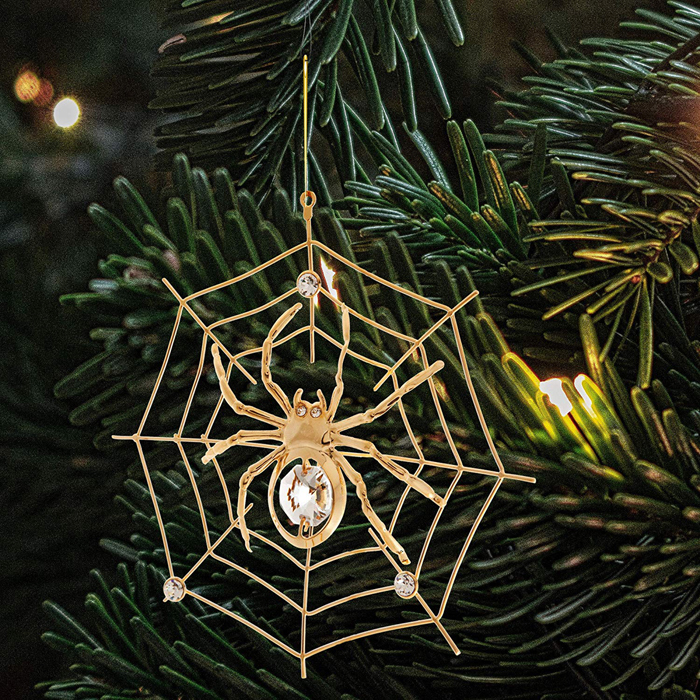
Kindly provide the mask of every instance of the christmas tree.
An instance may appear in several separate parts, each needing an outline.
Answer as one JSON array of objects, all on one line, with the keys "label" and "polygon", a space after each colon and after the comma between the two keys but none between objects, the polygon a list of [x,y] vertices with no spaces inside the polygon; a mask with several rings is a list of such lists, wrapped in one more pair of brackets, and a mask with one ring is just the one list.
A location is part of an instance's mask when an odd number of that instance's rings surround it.
[{"label": "christmas tree", "polygon": [[[71,422],[87,427],[125,483],[116,498],[131,515],[130,533],[103,542],[121,561],[116,572],[96,573],[83,618],[46,603],[53,625],[43,638],[70,659],[72,678],[42,686],[52,698],[199,697],[427,697],[436,691],[452,697],[696,698],[698,631],[699,418],[698,255],[700,248],[697,137],[700,8],[672,1],[669,15],[641,9],[620,38],[588,39],[575,49],[551,37],[559,58],[545,63],[523,47],[517,47],[531,67],[526,89],[499,93],[509,117],[490,135],[455,114],[424,27],[436,23],[457,47],[465,36],[450,0],[417,11],[411,0],[360,6],[352,1],[267,3],[163,2],[162,13],[173,33],[153,67],[161,88],[152,105],[172,114],[156,133],[163,167],[173,168],[161,205],[151,207],[124,177],[113,183],[120,214],[94,204],[88,214],[110,247],[89,290],[63,296],[90,323],[99,351],[56,385],[56,396],[72,405]],[[167,345],[177,307],[161,277],[186,294],[226,281],[297,243],[304,224],[297,202],[304,187],[300,58],[310,53],[311,183],[321,206],[314,219],[316,237],[376,274],[451,307],[476,287],[481,295],[459,318],[470,371],[507,471],[537,477],[537,486],[504,483],[472,543],[443,621],[463,652],[456,658],[440,636],[420,627],[345,644],[313,660],[303,681],[293,660],[228,617],[192,602],[163,604],[164,551],[141,465],[111,434],[132,432],[147,403]],[[150,453],[175,566],[191,566],[199,522],[184,461],[156,448]],[[489,479],[471,474],[454,495],[455,516],[437,537],[437,556],[420,583],[431,604],[445,588],[445,567],[483,503]],[[290,606],[268,606],[254,585],[240,587],[224,570],[204,567],[206,591],[224,607],[283,636],[292,632]],[[416,338],[432,321],[421,310],[338,271],[332,288],[400,333]],[[450,377],[455,351],[439,333],[433,342],[445,358],[450,427],[474,467],[493,467],[473,409]],[[156,420],[163,426],[183,409],[200,352],[191,318],[186,329],[193,341],[178,351],[156,401]],[[274,372],[282,381],[323,388],[334,379],[326,357],[311,366],[291,344],[279,352]],[[312,630],[352,633],[395,612],[370,600],[351,614],[332,610],[313,619]],[[355,564],[314,584],[320,597],[377,577],[374,567]],[[357,363],[349,363],[345,380],[351,413],[373,404],[371,386]],[[380,517],[389,515],[397,494],[388,474],[369,474],[370,497]],[[247,292],[262,304],[296,279],[289,266]],[[213,321],[244,310],[245,298],[216,297],[198,310]],[[416,85],[425,85],[445,126],[425,129]],[[253,549],[253,563],[292,593],[292,580],[260,549]],[[368,331],[361,342],[374,357],[396,356],[396,349]],[[240,349],[262,341],[274,316],[234,340]],[[215,533],[222,504],[210,478],[204,495]],[[399,427],[388,420],[371,437],[380,448],[394,444]],[[270,398],[256,387],[243,398],[268,409]],[[416,538],[425,520],[425,504],[411,509]],[[319,306],[319,323],[338,324],[333,308]],[[226,556],[242,556],[243,544],[233,537]],[[212,371],[205,405],[219,391]],[[240,472],[246,460],[233,456],[229,468]],[[426,421],[421,439],[430,443],[432,426]]]}]

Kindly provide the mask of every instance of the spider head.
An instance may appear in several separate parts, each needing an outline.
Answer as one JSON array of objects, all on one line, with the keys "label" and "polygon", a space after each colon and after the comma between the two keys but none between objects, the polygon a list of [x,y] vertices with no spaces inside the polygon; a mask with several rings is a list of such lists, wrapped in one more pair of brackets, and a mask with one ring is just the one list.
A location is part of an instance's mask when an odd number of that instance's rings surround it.
[{"label": "spider head", "polygon": [[294,396],[293,409],[297,417],[302,418],[309,418],[313,420],[322,418],[326,415],[327,407],[325,397],[320,389],[317,393],[319,401],[311,403],[302,399],[303,389],[298,389]]}]

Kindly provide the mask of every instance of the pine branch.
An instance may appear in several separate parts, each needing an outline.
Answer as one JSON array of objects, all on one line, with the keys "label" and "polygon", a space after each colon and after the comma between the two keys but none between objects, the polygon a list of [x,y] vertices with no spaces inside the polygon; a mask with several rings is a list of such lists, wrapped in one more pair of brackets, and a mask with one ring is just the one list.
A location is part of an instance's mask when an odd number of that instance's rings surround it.
[{"label": "pine branch", "polygon": [[[661,690],[673,677],[689,687],[697,665],[692,649],[699,588],[695,581],[698,534],[700,447],[662,383],[655,380],[650,393],[637,388],[628,397],[612,361],[598,362],[598,342],[592,325],[583,326],[584,351],[594,383],[587,383],[594,419],[581,395],[569,388],[579,429],[561,417],[539,389],[539,379],[509,347],[490,316],[479,307],[458,317],[475,383],[508,471],[536,475],[538,489],[503,488],[474,542],[445,618],[464,653],[457,659],[427,631],[407,638],[391,635],[341,649],[337,658],[319,659],[314,669],[333,689],[374,698],[374,675],[364,682],[338,672],[340,667],[367,669],[368,655],[380,662],[376,677],[409,681],[417,696],[463,691],[465,682],[480,684],[484,697],[498,697],[504,682],[522,690],[525,697],[541,697],[554,681],[565,695],[580,692],[582,674],[601,692]],[[112,256],[100,266],[105,278],[92,284],[92,292],[66,297],[101,325],[93,335],[105,349],[58,386],[58,393],[74,402],[73,421],[88,421],[98,431],[98,444],[112,447],[107,434],[132,424],[141,411],[170,330],[175,306],[158,280],[165,273],[183,293],[230,278],[231,272],[270,256],[270,240],[289,246],[303,232],[284,192],[275,192],[262,211],[245,190],[236,190],[227,171],[217,170],[210,180],[181,157],[175,160],[175,191],[166,206],[168,224],[163,226],[124,179],[117,182],[117,195],[128,217],[125,222],[93,206],[92,219],[128,257]],[[136,611],[117,613],[102,592],[102,603],[88,603],[100,621],[91,650],[77,643],[85,633],[51,641],[79,656],[76,685],[54,687],[69,697],[94,693],[94,683],[106,684],[106,695],[141,686],[159,694],[226,694],[250,681],[270,687],[296,683],[266,642],[201,609],[189,612],[227,643],[208,655],[207,668],[219,668],[236,648],[250,658],[249,644],[255,651],[254,668],[235,669],[222,686],[199,670],[188,671],[127,651],[146,643],[140,623],[127,623]],[[319,211],[317,236],[368,268],[452,306],[473,287],[468,269],[428,260],[415,267],[398,234],[367,244],[366,239],[349,237],[337,220]],[[201,517],[191,504],[191,484],[184,464],[155,449],[148,458],[161,497],[176,571],[185,571],[197,558]],[[163,555],[149,494],[140,482],[140,465],[133,465],[121,500],[133,514],[135,531],[130,544],[106,541],[109,551],[162,579]],[[427,600],[439,599],[448,573],[444,564],[461,543],[491,481],[472,475],[454,499],[454,513],[436,535],[434,555],[421,576]],[[208,565],[202,567],[201,590],[291,636],[298,620],[285,605],[272,605],[262,591]],[[166,643],[158,646],[201,649],[201,635],[166,619],[183,614],[147,595],[142,578],[121,587]],[[401,306],[393,295],[365,295],[361,283],[340,279],[342,298],[360,293],[356,302],[408,334],[420,333],[431,321]],[[196,345],[187,341],[165,382],[166,392],[155,412],[162,430],[179,413],[197,360]],[[490,468],[485,444],[449,376],[445,378],[455,435],[474,466]],[[311,632],[317,636],[362,628],[386,615],[386,606],[369,602],[360,611],[314,616]],[[316,594],[334,596],[339,589],[376,580],[376,570],[352,563],[328,580],[316,580]],[[197,472],[213,535],[223,527],[221,492],[212,472]],[[276,376],[306,385],[323,385],[323,366],[307,376],[293,353],[280,353]],[[397,484],[383,474],[368,475],[372,500],[381,518],[398,498]],[[263,549],[248,554],[234,537],[227,545],[236,561],[252,555],[250,566],[288,580]],[[242,301],[222,295],[200,309],[212,321],[235,313]],[[357,374],[349,393],[360,406],[369,382]],[[275,288],[296,279],[294,269],[267,280]],[[448,368],[455,354],[446,335],[438,337]],[[411,505],[409,522],[422,523],[424,503]],[[355,523],[347,522],[333,537],[353,539]],[[370,335],[363,341],[371,352],[382,352],[381,340]],[[410,545],[422,535],[414,530],[398,533]],[[391,426],[372,437],[379,443],[392,439]],[[249,338],[259,344],[265,329],[250,327]],[[232,455],[225,468],[235,474],[242,465]],[[647,680],[636,670],[656,668]],[[572,671],[570,663],[592,671]]]},{"label": "pine branch", "polygon": [[[548,65],[525,53],[537,74],[528,80],[533,86],[523,93],[506,93],[503,104],[513,116],[486,142],[496,146],[504,172],[470,121],[462,129],[448,121],[448,134],[461,186],[448,182],[430,144],[417,130],[410,135],[436,180],[425,183],[401,154],[377,134],[365,137],[380,173],[372,185],[359,181],[346,183],[356,195],[334,203],[339,209],[359,205],[359,217],[344,218],[345,225],[375,240],[394,230],[404,239],[416,262],[436,257],[454,264],[465,260],[482,292],[495,295],[487,302],[520,352],[537,360],[576,364],[578,344],[572,328],[581,312],[591,318],[604,335],[598,358],[613,357],[628,380],[648,389],[655,365],[678,403],[690,409],[698,399],[695,386],[699,380],[697,317],[700,300],[696,283],[700,237],[697,160],[691,146],[698,138],[691,116],[699,77],[691,59],[695,56],[700,17],[683,6],[672,20],[654,15],[649,29],[663,33],[672,25],[679,45],[612,39],[586,40],[583,45],[601,49],[590,58],[577,51],[561,49],[562,57]],[[502,279],[507,280],[514,303],[508,304],[502,290]]]},{"label": "pine branch", "polygon": [[[537,247],[531,265],[540,267],[543,277],[572,293],[546,311],[545,319],[584,302],[586,313],[607,330],[601,356],[620,351],[637,319],[639,331],[637,384],[649,386],[654,349],[664,345],[683,358],[675,363],[698,368],[696,351],[691,349],[699,340],[685,320],[693,317],[699,300],[691,282],[698,269],[697,215],[699,211],[695,193],[697,164],[690,145],[697,137],[688,110],[695,99],[697,79],[693,62],[700,39],[700,17],[695,9],[681,3],[671,3],[677,11],[672,18],[639,9],[646,23],[622,23],[660,41],[609,39],[583,40],[583,47],[597,49],[592,58],[570,49],[550,65],[529,58],[539,75],[531,77],[532,88],[522,93],[506,95],[505,105],[513,116],[503,126],[501,157],[509,173],[518,178],[527,167],[551,165],[552,180],[544,179],[544,197],[537,205],[543,220],[533,223],[530,239]],[[546,119],[547,155],[534,158],[536,142],[530,135]],[[559,282],[552,273],[587,272],[584,285]],[[533,285],[521,285],[518,296],[542,289],[542,280]],[[670,380],[667,363],[659,360],[660,374]],[[691,397],[686,388],[674,395],[682,402]],[[593,272],[596,264],[604,265],[602,274]]]},{"label": "pine branch", "polygon": [[[176,152],[184,151],[200,166],[227,165],[236,181],[260,195],[272,179],[278,179],[290,194],[294,209],[303,188],[302,164],[296,157],[302,150],[299,140],[301,104],[301,57],[311,53],[309,84],[311,119],[329,146],[339,172],[353,174],[356,168],[352,145],[360,136],[346,115],[360,104],[367,122],[391,139],[393,130],[379,91],[377,73],[380,61],[385,71],[395,74],[401,88],[404,119],[415,130],[417,112],[412,87],[417,71],[430,87],[437,107],[446,119],[451,113],[441,77],[419,23],[414,0],[372,0],[371,15],[359,24],[360,4],[349,0],[329,1],[286,0],[266,3],[214,0],[191,3],[162,0],[164,23],[180,32],[163,46],[153,71],[163,84],[151,106],[177,114],[177,118],[161,127],[157,133],[164,167]],[[465,40],[451,0],[442,0],[438,5],[444,25],[456,46]],[[362,94],[347,101],[341,88],[351,73],[359,82]],[[325,176],[315,167],[311,175],[314,189],[323,193]],[[379,57],[373,60],[367,43]],[[314,142],[313,149],[324,150]]]}]

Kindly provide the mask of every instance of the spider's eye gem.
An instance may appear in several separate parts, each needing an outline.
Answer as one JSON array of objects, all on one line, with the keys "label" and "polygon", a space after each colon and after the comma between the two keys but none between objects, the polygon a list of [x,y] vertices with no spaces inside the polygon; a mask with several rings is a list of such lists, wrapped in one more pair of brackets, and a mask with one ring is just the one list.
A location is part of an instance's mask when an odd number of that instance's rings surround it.
[{"label": "spider's eye gem", "polygon": [[311,416],[314,418],[318,418],[321,414],[322,413],[320,408],[318,407],[313,407],[310,412]]},{"label": "spider's eye gem", "polygon": [[316,465],[308,464],[304,470],[304,464],[297,464],[280,480],[279,498],[281,507],[291,522],[297,525],[304,521],[314,527],[324,522],[331,514],[333,507],[333,488],[328,477],[322,468]]},{"label": "spider's eye gem", "polygon": [[310,272],[307,272],[300,275],[297,281],[297,289],[300,294],[305,297],[308,298],[315,296],[318,292],[320,288],[320,280],[316,275]]},{"label": "spider's eye gem", "polygon": [[402,598],[407,599],[413,597],[417,591],[418,583],[415,577],[412,573],[404,571],[397,574],[394,580],[394,588],[397,595]]},{"label": "spider's eye gem", "polygon": [[307,407],[302,404],[301,404],[296,407],[296,414],[300,417],[301,417],[305,416],[307,412]]},{"label": "spider's eye gem", "polygon": [[171,602],[179,602],[185,597],[186,589],[184,582],[180,579],[176,577],[166,579],[163,586],[163,591],[165,599]]}]

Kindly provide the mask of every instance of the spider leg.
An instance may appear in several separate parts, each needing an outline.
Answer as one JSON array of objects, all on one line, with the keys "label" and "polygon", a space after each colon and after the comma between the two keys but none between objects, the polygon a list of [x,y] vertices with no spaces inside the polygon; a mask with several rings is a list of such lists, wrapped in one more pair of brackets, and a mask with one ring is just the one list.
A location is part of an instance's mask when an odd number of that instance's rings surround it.
[{"label": "spider leg", "polygon": [[265,439],[281,439],[281,430],[276,430],[242,430],[232,435],[228,438],[217,442],[209,448],[202,459],[202,463],[206,464],[215,457],[223,453],[233,446],[239,444],[246,444],[247,442]]},{"label": "spider leg", "polygon": [[344,390],[344,384],[342,376],[344,362],[348,349],[350,341],[350,318],[348,309],[346,305],[342,303],[342,329],[344,342],[340,352],[335,380],[336,385],[332,394],[329,407],[329,420],[332,421],[342,398]]},{"label": "spider leg", "polygon": [[231,408],[239,415],[245,415],[259,421],[274,425],[280,427],[284,425],[284,419],[276,416],[256,407],[242,403],[235,395],[230,386],[227,380],[225,371],[221,360],[218,346],[214,344],[211,349],[216,373],[219,380],[220,389],[224,398]]},{"label": "spider leg", "polygon": [[269,466],[283,455],[284,450],[284,446],[277,447],[265,457],[248,468],[241,477],[239,481],[239,488],[237,508],[237,513],[241,535],[246,547],[251,553],[250,538],[245,519],[246,503],[247,490],[254,478],[266,470]]},{"label": "spider leg", "polygon": [[373,509],[368,497],[367,488],[361,475],[357,472],[343,455],[333,448],[330,449],[331,458],[338,463],[349,480],[356,487],[356,493],[360,501],[361,507],[364,514],[370,523],[377,531],[389,550],[398,556],[402,564],[406,565],[410,564],[410,560],[407,555],[404,549],[389,531]]},{"label": "spider leg", "polygon": [[333,425],[333,430],[338,433],[342,432],[355,427],[372,422],[390,410],[403,396],[416,388],[434,375],[444,367],[444,362],[437,361],[408,380],[373,408],[345,419]]},{"label": "spider leg", "polygon": [[433,489],[428,483],[416,476],[406,469],[381,452],[369,441],[347,436],[340,435],[334,440],[334,444],[349,447],[362,451],[366,455],[373,458],[382,466],[394,476],[408,485],[441,507],[443,500]]},{"label": "spider leg", "polygon": [[267,390],[284,411],[286,416],[290,416],[292,411],[290,403],[286,395],[278,384],[273,381],[270,366],[273,343],[274,340],[302,307],[301,302],[291,307],[280,316],[272,326],[262,346],[262,362],[261,375],[263,384]]}]

